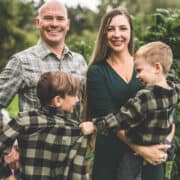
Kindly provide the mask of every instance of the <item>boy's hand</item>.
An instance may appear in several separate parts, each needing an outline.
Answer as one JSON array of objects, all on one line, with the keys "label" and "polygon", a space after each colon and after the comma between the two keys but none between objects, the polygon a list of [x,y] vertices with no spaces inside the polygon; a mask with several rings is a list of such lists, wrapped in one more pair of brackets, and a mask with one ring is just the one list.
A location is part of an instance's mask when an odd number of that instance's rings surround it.
[{"label": "boy's hand", "polygon": [[83,135],[87,135],[91,134],[95,131],[95,127],[93,123],[94,122],[88,121],[84,122],[82,122],[79,126],[83,134]]}]

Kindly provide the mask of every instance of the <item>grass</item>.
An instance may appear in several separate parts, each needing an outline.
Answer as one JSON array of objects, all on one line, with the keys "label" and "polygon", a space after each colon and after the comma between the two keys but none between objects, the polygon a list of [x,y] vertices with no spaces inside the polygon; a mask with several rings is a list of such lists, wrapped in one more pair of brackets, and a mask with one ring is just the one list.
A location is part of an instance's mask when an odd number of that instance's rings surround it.
[{"label": "grass", "polygon": [[17,113],[19,112],[18,103],[18,96],[16,95],[13,100],[10,104],[6,109],[8,111],[11,118],[16,117]]}]

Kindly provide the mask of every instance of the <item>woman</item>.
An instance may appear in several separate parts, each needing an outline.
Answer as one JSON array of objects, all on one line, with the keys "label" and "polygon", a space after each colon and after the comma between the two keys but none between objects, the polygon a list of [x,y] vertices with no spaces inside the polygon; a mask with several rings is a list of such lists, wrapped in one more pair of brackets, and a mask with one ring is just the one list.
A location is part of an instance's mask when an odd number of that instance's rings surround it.
[{"label": "woman", "polygon": [[[112,112],[117,112],[120,107],[141,88],[141,84],[136,78],[136,72],[134,71],[133,52],[133,27],[131,18],[126,10],[114,9],[107,13],[102,20],[92,58],[90,62],[90,67],[87,74],[87,93],[88,115],[90,119],[94,117],[100,117]],[[92,180],[113,180],[117,179],[117,173],[118,165],[121,159],[123,152],[128,148],[116,135],[111,132],[106,136],[97,133],[95,148],[95,157],[93,169]],[[167,149],[167,145],[159,145],[147,147],[130,144],[130,147],[148,161],[152,163],[158,162],[159,163],[165,161],[163,158],[165,154],[161,149]],[[162,164],[157,166],[149,166],[143,173],[143,180],[148,180],[149,176],[149,172],[151,174],[150,179],[157,180],[163,180],[163,173]]]}]

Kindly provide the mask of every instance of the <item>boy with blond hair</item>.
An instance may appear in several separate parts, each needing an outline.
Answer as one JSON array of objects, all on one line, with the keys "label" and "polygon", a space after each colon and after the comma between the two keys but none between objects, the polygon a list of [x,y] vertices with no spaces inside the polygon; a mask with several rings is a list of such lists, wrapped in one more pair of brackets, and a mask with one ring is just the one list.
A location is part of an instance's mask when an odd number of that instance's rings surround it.
[{"label": "boy with blond hair", "polygon": [[[112,113],[100,118],[94,119],[93,120],[95,127],[94,126],[92,122],[83,122],[80,126],[84,134],[89,134],[94,131],[94,128],[96,127],[98,133],[106,134],[110,131],[114,131],[121,136],[124,134],[129,143],[137,144],[142,145],[151,145],[163,143],[171,144],[172,136],[170,139],[166,139],[167,135],[172,131],[174,131],[173,118],[174,111],[176,106],[180,101],[180,86],[171,81],[167,81],[167,76],[173,61],[173,57],[171,49],[168,45],[162,42],[157,41],[149,43],[143,46],[136,52],[135,57],[135,68],[137,72],[137,78],[144,84],[144,88],[138,91],[135,97],[130,99],[124,106],[122,106],[117,114],[112,114]],[[139,156],[135,155],[133,151],[130,148],[129,151],[124,153],[123,159],[120,164],[119,171],[118,179],[127,180],[137,180],[141,179],[141,169],[143,160]]]},{"label": "boy with blond hair", "polygon": [[[20,165],[20,179],[27,180],[56,180],[60,179],[65,180],[65,179],[88,180],[89,177],[86,171],[85,159],[85,155],[87,142],[87,138],[81,135],[81,132],[78,121],[73,121],[70,117],[69,120],[64,112],[68,112],[72,113],[75,105],[79,101],[78,97],[80,81],[71,75],[63,72],[49,72],[41,75],[40,79],[37,86],[37,95],[40,101],[42,107],[40,109],[19,113],[17,118],[9,122],[0,135],[0,168],[4,167],[3,160],[3,155],[6,149],[12,146],[14,140],[17,139],[18,143],[20,159],[19,161]],[[10,174],[2,174],[5,172],[1,171],[1,177],[11,177]]]}]

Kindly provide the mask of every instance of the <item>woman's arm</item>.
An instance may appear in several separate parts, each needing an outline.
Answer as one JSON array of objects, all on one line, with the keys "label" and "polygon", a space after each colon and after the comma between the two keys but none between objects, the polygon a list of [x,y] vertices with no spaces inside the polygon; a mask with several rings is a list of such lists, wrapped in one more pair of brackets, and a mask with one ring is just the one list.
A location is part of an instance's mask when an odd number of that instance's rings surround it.
[{"label": "woman's arm", "polygon": [[144,159],[151,164],[156,165],[166,161],[167,159],[167,154],[166,152],[169,147],[170,149],[170,145],[160,144],[158,145],[144,146],[132,144],[129,144],[130,147],[138,154]]},{"label": "woman's arm", "polygon": [[166,153],[168,148],[170,148],[170,145],[161,144],[157,145],[143,146],[142,145],[130,144],[127,139],[125,135],[125,131],[123,130],[122,130],[118,132],[118,136],[127,144],[128,144],[130,148],[134,150],[136,154],[140,155],[144,159],[151,164],[156,165],[166,161],[167,157],[167,153]]}]

